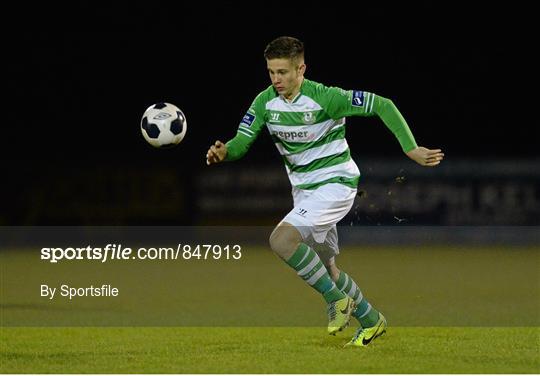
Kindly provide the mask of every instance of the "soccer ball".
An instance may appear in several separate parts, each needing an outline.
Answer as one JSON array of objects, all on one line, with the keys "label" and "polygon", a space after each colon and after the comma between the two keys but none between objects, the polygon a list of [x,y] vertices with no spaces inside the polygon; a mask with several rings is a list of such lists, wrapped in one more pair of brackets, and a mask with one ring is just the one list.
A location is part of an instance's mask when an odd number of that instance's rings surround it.
[{"label": "soccer ball", "polygon": [[151,145],[157,148],[163,148],[172,147],[180,143],[184,138],[187,128],[187,123],[185,115],[179,108],[172,104],[163,102],[152,105],[146,109],[141,120],[141,132],[146,141]]}]

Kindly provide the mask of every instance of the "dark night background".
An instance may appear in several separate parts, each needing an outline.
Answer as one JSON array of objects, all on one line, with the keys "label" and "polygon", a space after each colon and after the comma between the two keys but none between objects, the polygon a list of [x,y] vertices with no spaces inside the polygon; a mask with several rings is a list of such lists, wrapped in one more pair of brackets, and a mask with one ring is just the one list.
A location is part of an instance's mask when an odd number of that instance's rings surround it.
[{"label": "dark night background", "polygon": [[[520,27],[528,11],[523,9],[495,8],[452,3],[444,5],[426,2],[411,5],[335,2],[316,5],[280,3],[241,5],[234,2],[188,4],[144,3],[136,2],[97,7],[84,3],[61,10],[32,8],[25,24],[16,22],[6,35],[3,88],[6,119],[2,139],[2,181],[0,225],[93,224],[185,224],[212,223],[213,209],[201,210],[201,194],[209,191],[224,170],[233,176],[243,170],[262,171],[267,167],[282,169],[280,157],[264,131],[246,157],[232,166],[215,166],[216,175],[208,172],[204,158],[208,145],[217,139],[225,141],[234,135],[237,125],[255,95],[269,84],[262,52],[267,42],[280,35],[293,35],[304,41],[306,49],[307,77],[331,86],[367,90],[392,99],[410,124],[419,145],[444,148],[448,162],[508,161],[517,166],[539,160],[534,116],[524,121],[525,106],[521,87],[530,80],[525,73],[526,55],[532,47],[526,43],[527,32]],[[348,119],[347,137],[356,161],[369,178],[369,174],[361,159],[398,161],[405,166],[398,171],[417,171],[403,155],[395,139],[378,119]],[[155,150],[144,142],[139,129],[140,116],[149,105],[159,101],[174,103],[184,111],[188,120],[187,136],[180,146],[170,150]],[[243,188],[232,185],[211,192],[224,200],[234,200],[229,193],[244,189],[249,196],[249,185]],[[515,184],[532,181],[534,205],[538,192],[538,172],[528,177],[526,170]],[[420,223],[449,223],[428,215]],[[464,186],[475,179],[461,174],[459,180]],[[287,212],[268,213],[269,223]],[[289,188],[286,184],[277,191],[288,198]],[[443,180],[454,183],[454,179],[446,173]],[[531,223],[529,216],[516,224]]]}]

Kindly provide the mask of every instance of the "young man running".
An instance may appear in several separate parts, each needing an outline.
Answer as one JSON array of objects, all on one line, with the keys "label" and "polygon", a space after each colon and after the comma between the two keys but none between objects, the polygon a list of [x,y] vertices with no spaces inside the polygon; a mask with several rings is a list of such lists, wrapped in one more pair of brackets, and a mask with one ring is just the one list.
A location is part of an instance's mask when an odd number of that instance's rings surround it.
[{"label": "young man running", "polygon": [[347,346],[365,346],[386,331],[386,318],[366,300],[358,286],[350,276],[336,266],[335,257],[339,252],[336,225],[349,211],[353,204],[360,175],[359,169],[351,157],[349,147],[345,137],[345,118],[349,116],[378,116],[397,138],[405,154],[413,160],[423,166],[437,166],[445,156],[441,150],[418,147],[408,125],[392,101],[369,92],[328,87],[305,78],[304,47],[302,42],[293,37],[280,37],[269,43],[264,53],[272,85],[257,95],[241,122],[235,137],[226,143],[217,140],[209,149],[206,156],[209,165],[225,161],[234,161],[244,156],[265,125],[284,161],[293,190],[294,207],[275,228],[270,237],[270,247],[311,286],[326,300],[329,320],[328,329],[329,334],[335,334],[347,326],[351,316],[357,318],[361,325]]}]

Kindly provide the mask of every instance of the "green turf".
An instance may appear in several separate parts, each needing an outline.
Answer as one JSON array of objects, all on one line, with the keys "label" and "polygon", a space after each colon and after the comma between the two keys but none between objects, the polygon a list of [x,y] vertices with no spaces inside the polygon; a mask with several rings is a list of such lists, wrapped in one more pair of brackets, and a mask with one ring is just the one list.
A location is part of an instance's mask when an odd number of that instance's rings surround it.
[{"label": "green turf", "polygon": [[366,348],[342,348],[353,328],[337,337],[326,336],[323,328],[2,328],[1,357],[1,373],[8,373],[536,373],[540,373],[539,342],[540,329],[536,328],[390,328],[389,332]]}]

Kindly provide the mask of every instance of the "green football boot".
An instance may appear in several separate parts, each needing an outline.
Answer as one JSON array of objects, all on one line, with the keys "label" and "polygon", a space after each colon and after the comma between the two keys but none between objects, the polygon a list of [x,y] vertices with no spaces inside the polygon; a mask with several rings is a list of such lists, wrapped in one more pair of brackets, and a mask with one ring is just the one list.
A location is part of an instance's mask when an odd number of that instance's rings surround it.
[{"label": "green football boot", "polygon": [[384,316],[379,312],[379,319],[377,323],[373,326],[368,328],[364,328],[360,327],[355,334],[351,341],[346,344],[345,347],[351,346],[362,347],[366,346],[372,342],[376,338],[380,336],[386,332],[387,322]]},{"label": "green football boot", "polygon": [[355,303],[353,299],[348,296],[344,298],[328,304],[327,312],[329,320],[328,327],[328,334],[334,335],[348,326],[351,316],[351,315],[355,308]]}]

